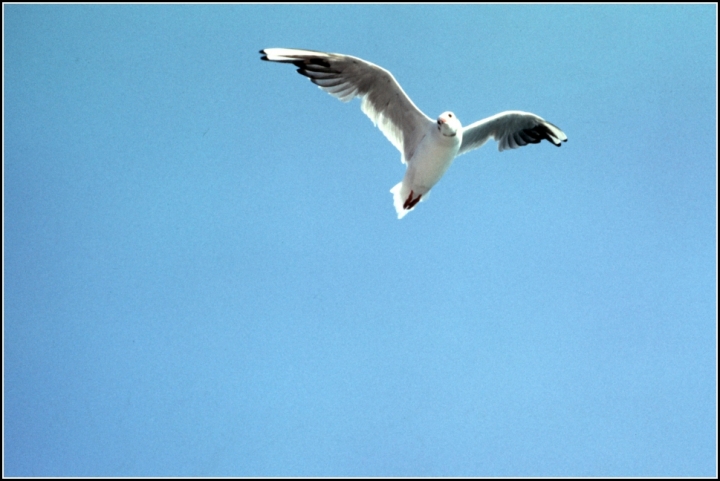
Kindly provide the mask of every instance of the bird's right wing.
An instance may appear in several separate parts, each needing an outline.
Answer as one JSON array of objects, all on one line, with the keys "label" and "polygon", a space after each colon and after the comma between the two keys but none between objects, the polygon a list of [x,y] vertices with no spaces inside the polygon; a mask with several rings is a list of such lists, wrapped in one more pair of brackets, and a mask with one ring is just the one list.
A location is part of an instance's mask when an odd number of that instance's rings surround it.
[{"label": "bird's right wing", "polygon": [[465,153],[481,146],[491,137],[497,141],[499,151],[517,148],[532,143],[538,143],[545,139],[559,147],[561,143],[567,141],[567,137],[564,132],[554,125],[538,116],[531,113],[516,111],[506,111],[464,127],[462,133],[462,143],[458,155]]},{"label": "bird's right wing", "polygon": [[416,107],[389,71],[356,57],[346,55],[306,50],[278,48],[269,48],[260,51],[263,60],[284,63],[291,63],[298,67],[298,72],[307,77],[322,89],[346,103],[356,97],[362,98],[361,109],[379,128],[390,142],[403,154],[403,162],[409,159],[423,136],[434,122]]}]

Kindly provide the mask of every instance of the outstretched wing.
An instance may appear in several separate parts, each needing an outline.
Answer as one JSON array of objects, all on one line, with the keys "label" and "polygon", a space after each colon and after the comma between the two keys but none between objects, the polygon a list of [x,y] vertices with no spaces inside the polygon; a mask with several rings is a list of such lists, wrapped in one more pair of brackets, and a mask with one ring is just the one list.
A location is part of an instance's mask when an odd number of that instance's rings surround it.
[{"label": "outstretched wing", "polygon": [[462,142],[458,155],[465,153],[481,146],[491,137],[497,141],[499,151],[517,148],[532,143],[540,143],[544,138],[559,147],[561,143],[567,141],[567,136],[558,127],[531,113],[516,111],[506,111],[464,127],[462,133]]},{"label": "outstretched wing", "polygon": [[402,89],[390,72],[376,65],[356,57],[345,55],[307,50],[276,48],[269,48],[260,51],[263,60],[284,63],[291,63],[298,67],[298,72],[307,77],[322,89],[346,103],[356,97],[362,98],[361,109],[403,155],[403,162],[409,158],[433,121],[418,109]]}]

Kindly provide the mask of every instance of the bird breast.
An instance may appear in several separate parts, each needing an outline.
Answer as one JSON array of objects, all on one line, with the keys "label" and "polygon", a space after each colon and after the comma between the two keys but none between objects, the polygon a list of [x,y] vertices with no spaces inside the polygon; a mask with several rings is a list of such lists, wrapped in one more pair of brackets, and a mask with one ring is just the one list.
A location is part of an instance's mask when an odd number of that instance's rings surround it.
[{"label": "bird breast", "polygon": [[424,188],[428,190],[441,178],[456,156],[462,142],[462,130],[457,131],[457,135],[451,137],[443,136],[435,124],[432,124],[428,132],[423,138],[416,149],[412,158],[408,162],[408,168],[407,177],[413,186]]}]

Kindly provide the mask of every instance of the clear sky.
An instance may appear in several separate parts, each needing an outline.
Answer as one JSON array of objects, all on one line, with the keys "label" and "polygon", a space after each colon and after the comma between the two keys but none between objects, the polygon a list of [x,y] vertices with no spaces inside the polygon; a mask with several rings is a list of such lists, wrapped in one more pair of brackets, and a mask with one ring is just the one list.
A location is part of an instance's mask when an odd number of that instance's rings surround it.
[{"label": "clear sky", "polygon": [[[717,472],[717,236],[716,76],[717,8],[713,5],[477,6],[199,6],[3,5],[4,67],[4,337],[4,475],[18,476],[715,476]],[[562,128],[570,140],[559,149],[546,142],[500,153],[494,141],[456,160],[428,198],[402,220],[397,220],[389,190],[404,174],[399,153],[360,111],[358,99],[346,105],[312,85],[289,65],[260,62],[259,48],[303,48],[356,55],[390,70],[419,108],[432,118],[452,109],[464,125],[505,110],[531,111]]]}]

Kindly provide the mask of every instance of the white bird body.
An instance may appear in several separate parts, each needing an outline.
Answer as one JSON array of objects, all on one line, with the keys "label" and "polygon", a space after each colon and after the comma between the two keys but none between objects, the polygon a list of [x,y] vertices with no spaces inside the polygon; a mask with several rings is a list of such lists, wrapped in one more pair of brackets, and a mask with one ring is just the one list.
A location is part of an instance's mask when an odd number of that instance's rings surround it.
[{"label": "white bird body", "polygon": [[545,139],[558,146],[568,138],[558,127],[533,114],[519,111],[507,111],[479,121],[463,128],[460,122],[452,112],[443,112],[435,122],[417,108],[390,73],[381,67],[352,56],[305,50],[278,48],[260,50],[263,55],[262,60],[293,64],[299,67],[298,71],[327,92],[345,102],[357,97],[362,99],[361,109],[380,129],[388,139],[402,154],[401,160],[408,165],[403,181],[391,188],[394,204],[399,220],[413,209],[440,179],[457,156],[481,146],[491,137],[498,141],[500,151],[539,142]]},{"label": "white bird body", "polygon": [[[393,201],[399,218],[404,217],[422,197],[427,195],[431,188],[437,183],[447,170],[457,155],[462,141],[462,134],[459,121],[450,113],[444,113],[445,118],[442,126],[453,132],[452,135],[446,135],[434,124],[430,122],[426,133],[422,138],[413,153],[411,158],[405,159],[407,167],[404,179],[390,190],[393,195]],[[455,120],[450,124],[446,123]],[[448,114],[452,116],[447,118]]]}]

